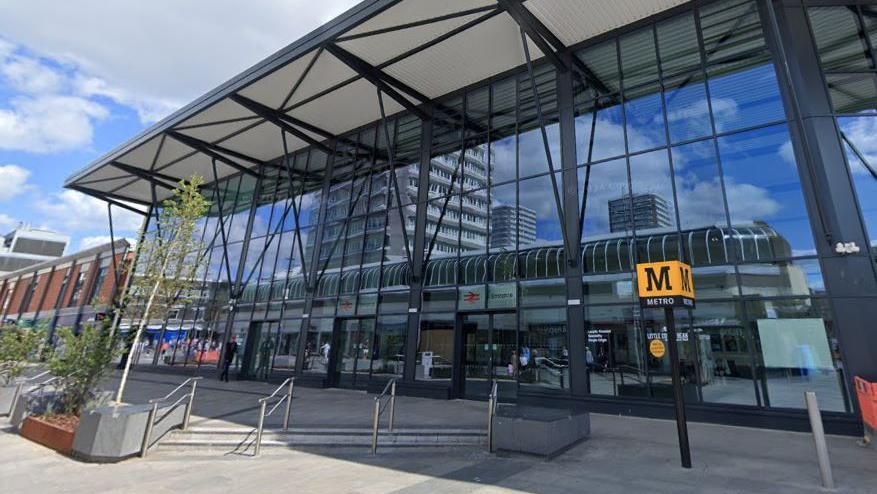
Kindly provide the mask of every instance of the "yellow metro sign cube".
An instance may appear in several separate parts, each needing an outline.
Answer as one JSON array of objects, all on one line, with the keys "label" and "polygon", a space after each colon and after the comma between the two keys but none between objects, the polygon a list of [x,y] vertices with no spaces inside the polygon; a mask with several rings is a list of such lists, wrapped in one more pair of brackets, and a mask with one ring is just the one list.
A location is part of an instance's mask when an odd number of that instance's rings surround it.
[{"label": "yellow metro sign cube", "polygon": [[679,261],[669,261],[665,262],[645,263],[637,264],[637,280],[640,305],[645,308],[678,307],[695,307],[695,294],[692,273],[689,265]]}]

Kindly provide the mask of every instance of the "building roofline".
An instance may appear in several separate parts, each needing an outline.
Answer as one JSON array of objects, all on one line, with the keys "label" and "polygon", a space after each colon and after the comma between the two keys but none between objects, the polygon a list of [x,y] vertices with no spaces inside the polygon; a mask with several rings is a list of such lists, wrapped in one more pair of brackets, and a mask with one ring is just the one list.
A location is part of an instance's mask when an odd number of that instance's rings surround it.
[{"label": "building roofline", "polygon": [[56,258],[51,259],[0,275],[0,280],[4,280],[32,272],[37,272],[48,267],[61,264],[102,252],[111,250],[111,245],[115,245],[116,253],[123,253],[125,249],[131,248],[131,244],[126,239],[118,239],[114,244],[109,242],[71,254]]}]

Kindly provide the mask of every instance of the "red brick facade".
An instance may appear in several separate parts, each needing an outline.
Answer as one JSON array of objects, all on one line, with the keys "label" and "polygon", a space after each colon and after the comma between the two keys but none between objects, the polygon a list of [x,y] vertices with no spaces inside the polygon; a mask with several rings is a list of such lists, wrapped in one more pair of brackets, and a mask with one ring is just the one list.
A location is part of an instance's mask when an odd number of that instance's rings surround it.
[{"label": "red brick facade", "polygon": [[[112,262],[111,246],[107,245],[40,264],[0,277],[0,308],[4,307],[3,320],[16,319],[20,314],[39,315],[41,319],[44,314],[69,307],[87,306],[93,300],[100,301],[101,305],[112,300],[114,292],[124,286],[124,276],[117,283],[114,266],[121,268],[126,257],[130,259],[134,254],[116,245],[116,263]],[[34,274],[51,268],[55,270],[39,274],[39,284],[31,295],[26,307],[21,307],[31,289]],[[83,267],[86,267],[85,275],[79,287],[78,301],[71,305],[79,274]],[[94,286],[102,265],[107,268],[99,287]],[[85,300],[91,295],[93,299]],[[64,293],[60,294],[63,287]]]}]

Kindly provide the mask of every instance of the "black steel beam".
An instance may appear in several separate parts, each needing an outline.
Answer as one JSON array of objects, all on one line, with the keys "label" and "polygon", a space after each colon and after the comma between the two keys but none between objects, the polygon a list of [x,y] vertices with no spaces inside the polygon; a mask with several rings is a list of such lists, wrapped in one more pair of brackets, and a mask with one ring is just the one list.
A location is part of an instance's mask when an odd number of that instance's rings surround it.
[{"label": "black steel beam", "polygon": [[101,192],[75,185],[69,185],[68,188],[78,191],[82,193],[106,202],[111,202],[115,205],[124,209],[134,212],[138,214],[145,215],[146,213],[117,201],[127,201],[147,207],[151,205],[146,202],[116,195],[116,194]]},{"label": "black steel beam", "polygon": [[342,62],[396,101],[402,106],[423,120],[427,120],[431,118],[430,112],[424,110],[397,91],[397,88],[423,103],[429,103],[429,98],[388,75],[355,55],[334,44],[327,44],[325,49]]},{"label": "black steel beam", "polygon": [[569,67],[558,55],[556,51],[558,47],[552,46],[542,33],[546,31],[553,37],[549,30],[530,13],[519,1],[511,0],[498,0],[498,4],[519,26],[542,52],[560,72],[567,72]]},{"label": "black steel beam", "polygon": [[152,172],[129,165],[115,161],[111,161],[110,165],[115,167],[132,175],[134,175],[153,184],[170,190],[174,189],[181,179],[157,172]]},{"label": "black steel beam", "polygon": [[343,42],[403,30],[453,19],[493,10],[496,8],[492,5],[484,6],[420,20],[365,32],[354,34],[341,36],[335,39],[335,42]]},{"label": "black steel beam", "polygon": [[328,131],[310,123],[299,119],[288,114],[280,110],[276,110],[244,96],[239,94],[235,94],[230,98],[234,101],[263,118],[280,127],[284,130],[291,132],[290,126],[298,132],[293,134],[311,144],[320,147],[326,152],[331,152],[331,148],[300,131],[303,130],[318,135],[329,141],[337,141],[343,143],[362,149],[368,153],[376,152],[373,148],[357,143],[355,140],[343,137],[339,137]]},{"label": "black steel beam", "polygon": [[561,54],[568,52],[568,47],[546,26],[522,4],[521,0],[498,0],[499,6],[512,17],[519,26],[525,31],[528,36],[561,72],[565,72],[571,68],[582,76],[595,90],[604,95],[611,94],[611,89],[583,62],[576,56],[569,57],[570,64],[565,63]]},{"label": "black steel beam", "polygon": [[[238,157],[245,156],[238,153],[210,143],[208,143],[199,139],[172,131],[167,131],[166,134],[170,137],[194,149],[243,173],[259,178],[261,174],[251,169],[243,166],[231,159],[226,155]],[[264,164],[262,162],[250,157],[240,158],[258,165]]]},{"label": "black steel beam", "polygon": [[229,98],[244,107],[285,131],[313,146],[327,153],[334,152],[332,148],[317,140],[301,130],[295,127],[290,123],[281,117],[283,113],[279,111],[238,94],[231,94]]}]

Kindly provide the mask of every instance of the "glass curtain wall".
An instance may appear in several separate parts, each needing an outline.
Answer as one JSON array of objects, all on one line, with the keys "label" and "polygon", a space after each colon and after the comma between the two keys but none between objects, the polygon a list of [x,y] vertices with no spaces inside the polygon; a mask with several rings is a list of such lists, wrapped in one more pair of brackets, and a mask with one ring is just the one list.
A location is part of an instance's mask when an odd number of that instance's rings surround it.
[{"label": "glass curtain wall", "polygon": [[[698,309],[678,313],[686,394],[697,402],[801,409],[803,386],[817,386],[825,410],[849,411],[839,354],[789,128],[772,55],[766,42],[760,1],[697,2],[691,8],[575,48],[574,54],[590,74],[573,76],[578,209],[563,210],[556,70],[545,60],[435,101],[430,163],[420,163],[421,121],[405,113],[340,136],[334,159],[315,149],[296,152],[288,158],[296,173],[292,184],[283,167],[266,166],[258,189],[252,176],[231,177],[207,189],[214,205],[201,233],[209,245],[203,284],[196,301],[181,310],[170,363],[216,362],[234,288],[242,289],[231,321],[241,357],[261,350],[263,340],[246,342],[253,323],[270,329],[271,372],[292,372],[298,363],[306,373],[328,376],[333,357],[335,319],[369,318],[370,333],[355,349],[357,379],[401,375],[405,366],[405,326],[417,211],[425,210],[423,298],[414,378],[452,385],[459,314],[503,312],[503,345],[490,370],[528,392],[567,392],[570,380],[586,380],[595,396],[669,398],[669,363],[647,355],[649,340],[667,338],[661,314],[638,308],[633,267],[639,262],[681,259],[693,265]],[[868,136],[877,92],[872,51],[870,7],[811,9],[811,21],[866,222],[871,227],[873,184]],[[563,239],[579,236],[585,327],[568,327],[566,309],[568,267]],[[568,338],[585,339],[587,373],[570,376]],[[579,221],[580,231],[564,231],[564,216]],[[223,248],[218,217],[225,218],[228,253]],[[308,318],[301,319],[309,295],[313,295]]]},{"label": "glass curtain wall", "polygon": [[698,299],[697,309],[676,315],[683,327],[678,342],[688,400],[772,407],[803,408],[802,388],[816,386],[824,397],[823,409],[848,411],[836,340],[823,299],[825,292],[775,69],[765,39],[758,2],[741,0],[711,3],[580,50],[576,55],[596,76],[596,82],[579,84],[575,107],[581,207],[587,355],[591,393],[602,395],[671,399],[669,362],[647,354],[649,340],[667,338],[662,312],[638,308],[633,267],[637,263],[680,259],[692,264]]}]

